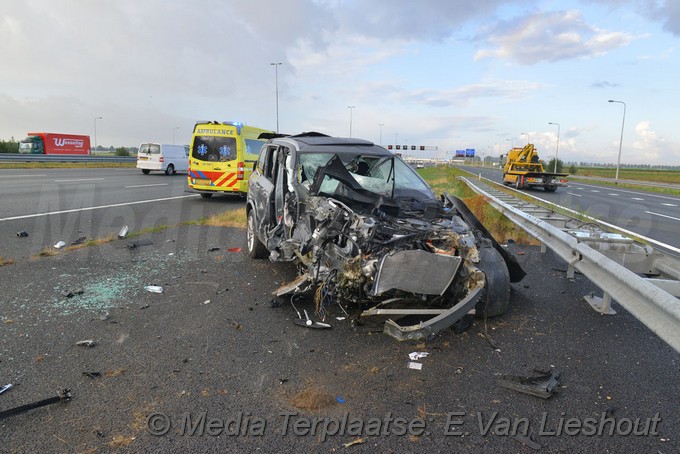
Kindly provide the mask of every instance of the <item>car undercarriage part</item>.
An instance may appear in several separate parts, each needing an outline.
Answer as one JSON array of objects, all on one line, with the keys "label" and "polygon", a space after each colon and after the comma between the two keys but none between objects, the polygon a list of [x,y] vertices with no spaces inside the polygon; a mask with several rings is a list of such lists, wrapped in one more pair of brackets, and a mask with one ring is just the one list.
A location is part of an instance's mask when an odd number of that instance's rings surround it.
[{"label": "car undercarriage part", "polygon": [[0,412],[0,420],[38,408],[50,405],[56,403],[69,401],[72,397],[69,389],[63,389],[57,392],[57,396],[46,399],[29,404],[24,405]]},{"label": "car undercarriage part", "polygon": [[299,326],[317,329],[327,329],[331,328],[331,325],[326,323],[318,322],[311,320],[306,310],[302,310],[306,318],[303,319],[299,311],[295,305],[293,301],[296,295],[292,295],[290,302],[297,314],[298,318],[294,320],[294,323]]}]

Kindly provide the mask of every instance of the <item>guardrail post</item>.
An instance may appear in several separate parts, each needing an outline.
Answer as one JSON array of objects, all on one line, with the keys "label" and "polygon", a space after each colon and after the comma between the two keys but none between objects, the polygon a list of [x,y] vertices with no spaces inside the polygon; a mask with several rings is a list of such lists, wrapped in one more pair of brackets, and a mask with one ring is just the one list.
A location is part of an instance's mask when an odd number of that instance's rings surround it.
[{"label": "guardrail post", "polygon": [[611,308],[611,295],[606,292],[603,292],[603,297],[601,298],[597,297],[592,294],[584,296],[584,300],[596,311],[603,315],[615,315],[616,311]]}]

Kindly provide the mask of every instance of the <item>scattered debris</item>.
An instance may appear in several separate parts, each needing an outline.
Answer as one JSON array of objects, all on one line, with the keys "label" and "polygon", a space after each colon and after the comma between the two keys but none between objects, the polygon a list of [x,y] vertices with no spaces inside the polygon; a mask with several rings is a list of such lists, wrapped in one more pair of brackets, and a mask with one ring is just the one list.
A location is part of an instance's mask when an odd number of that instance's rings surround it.
[{"label": "scattered debris", "polygon": [[346,403],[345,399],[341,396],[336,396],[336,402],[341,403],[339,404],[344,404]]},{"label": "scattered debris", "polygon": [[289,381],[287,378],[283,378],[279,379],[279,384],[282,385]]},{"label": "scattered debris", "polygon": [[336,320],[341,321],[345,320],[347,318],[343,316],[338,316],[337,315]]},{"label": "scattered debris", "polygon": [[423,363],[417,363],[419,362],[410,361],[408,364],[408,368],[411,369],[418,370],[422,370]]},{"label": "scattered debris", "polygon": [[231,253],[237,253],[242,251],[242,248],[238,247],[231,247],[233,248],[228,248],[227,251]]},{"label": "scattered debris", "polygon": [[134,249],[138,247],[143,246],[151,245],[154,243],[149,239],[141,239],[139,240],[127,243],[127,247],[130,249]]},{"label": "scattered debris", "polygon": [[87,239],[87,237],[83,236],[84,237],[80,237],[72,242],[71,241],[71,245],[78,245],[84,243]]},{"label": "scattered debris", "polygon": [[22,413],[30,410],[49,405],[59,402],[65,402],[71,399],[70,389],[63,389],[57,392],[57,396],[21,406],[11,409],[0,412],[0,421],[8,417]]},{"label": "scattered debris", "polygon": [[293,302],[294,294],[291,298],[291,304],[296,312],[299,318],[294,319],[294,323],[299,326],[317,329],[327,329],[331,328],[331,325],[326,323],[320,322],[316,322],[310,319],[306,310],[302,310],[305,316],[305,319],[302,319],[300,312],[298,311]]},{"label": "scattered debris", "polygon": [[210,248],[209,248],[207,252],[212,252],[217,251],[221,249],[220,247],[212,247]]},{"label": "scattered debris", "polygon": [[413,352],[409,354],[409,358],[412,360],[416,360],[424,358],[428,356],[430,354],[427,352]]},{"label": "scattered debris", "polygon": [[85,291],[81,289],[77,289],[72,291],[70,290],[65,290],[61,292],[61,295],[66,298],[71,298],[77,295],[82,295]]},{"label": "scattered debris", "polygon": [[0,394],[1,394],[7,391],[13,387],[13,385],[12,384],[8,384],[0,388]]},{"label": "scattered debris", "polygon": [[55,250],[56,249],[59,249],[65,246],[67,244],[64,241],[60,241],[54,245]]},{"label": "scattered debris", "polygon": [[127,238],[126,237],[128,233],[128,226],[126,225],[124,226],[123,226],[118,235],[118,238],[121,239]]},{"label": "scattered debris", "polygon": [[77,347],[78,346],[89,347],[93,347],[97,344],[96,343],[94,340],[88,339],[89,340],[84,340],[76,342]]},{"label": "scattered debris", "polygon": [[277,308],[281,306],[283,302],[283,299],[278,297],[276,297],[271,300],[270,300],[269,304],[271,308]]},{"label": "scattered debris", "polygon": [[202,303],[205,305],[210,304],[211,302],[211,300],[209,299],[207,300],[206,300]]},{"label": "scattered debris", "polygon": [[83,375],[88,377],[92,379],[96,379],[101,377],[101,372],[82,372]]},{"label": "scattered debris", "polygon": [[148,285],[143,288],[146,290],[146,291],[154,293],[163,293],[163,287],[160,286]]},{"label": "scattered debris", "polygon": [[344,448],[347,448],[353,446],[353,445],[362,444],[366,443],[367,439],[365,438],[360,438],[347,443],[342,444]]},{"label": "scattered debris", "polygon": [[502,387],[538,397],[548,399],[554,392],[559,382],[559,373],[553,371],[541,375],[532,377],[526,377],[507,375],[503,376],[497,380],[497,384]]},{"label": "scattered debris", "polygon": [[535,450],[539,450],[543,447],[541,445],[528,436],[525,436],[521,434],[515,434],[512,438],[526,446],[527,446]]},{"label": "scattered debris", "polygon": [[100,314],[99,320],[104,321],[108,320],[110,315],[109,312],[106,312],[101,315]]},{"label": "scattered debris", "polygon": [[19,231],[21,232],[17,232],[17,236],[21,238],[30,236],[29,235],[28,232],[24,231]]},{"label": "scattered debris", "polygon": [[145,309],[149,307],[151,307],[147,304],[140,306],[140,309]]}]

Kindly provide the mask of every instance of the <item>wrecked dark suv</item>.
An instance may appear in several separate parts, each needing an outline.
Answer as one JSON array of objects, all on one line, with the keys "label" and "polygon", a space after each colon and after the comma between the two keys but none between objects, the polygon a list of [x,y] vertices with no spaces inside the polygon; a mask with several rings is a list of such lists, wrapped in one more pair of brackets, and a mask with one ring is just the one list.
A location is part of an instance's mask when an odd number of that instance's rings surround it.
[{"label": "wrecked dark suv", "polygon": [[[385,332],[399,339],[423,338],[449,327],[471,312],[492,316],[504,313],[509,305],[510,283],[521,279],[525,274],[511,255],[497,244],[461,200],[446,194],[439,198],[418,174],[399,157],[366,140],[329,137],[318,132],[274,138],[263,146],[250,181],[247,199],[247,246],[251,258],[269,258],[273,261],[296,261],[299,265],[300,277],[276,290],[277,297],[292,297],[304,293],[314,298],[317,316],[323,318],[330,305],[337,304],[350,308],[360,317],[381,315],[390,317],[384,325]],[[311,320],[305,311],[305,324],[328,326]]]}]

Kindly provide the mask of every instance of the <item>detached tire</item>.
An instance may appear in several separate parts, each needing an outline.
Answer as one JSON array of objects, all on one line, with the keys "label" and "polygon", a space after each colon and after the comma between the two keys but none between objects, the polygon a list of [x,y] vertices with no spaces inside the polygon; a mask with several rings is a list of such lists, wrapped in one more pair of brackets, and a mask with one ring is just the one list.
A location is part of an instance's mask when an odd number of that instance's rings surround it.
[{"label": "detached tire", "polygon": [[247,227],[246,236],[248,253],[251,258],[256,259],[262,259],[268,257],[268,251],[264,245],[259,239],[255,231],[255,218],[252,209],[248,211],[247,218]]},{"label": "detached tire", "polygon": [[476,312],[477,316],[482,316],[492,317],[504,314],[508,311],[510,302],[510,279],[507,266],[501,254],[492,247],[485,247],[480,249],[480,261],[477,267],[485,273],[486,283],[480,300],[476,306]]}]

